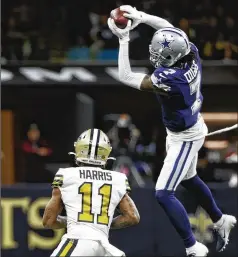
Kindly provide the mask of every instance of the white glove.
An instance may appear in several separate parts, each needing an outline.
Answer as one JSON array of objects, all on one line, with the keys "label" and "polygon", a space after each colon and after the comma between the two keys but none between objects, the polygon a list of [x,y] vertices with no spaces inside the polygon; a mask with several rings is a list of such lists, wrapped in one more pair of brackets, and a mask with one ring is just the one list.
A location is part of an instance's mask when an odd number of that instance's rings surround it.
[{"label": "white glove", "polygon": [[132,24],[131,20],[128,21],[127,26],[123,29],[120,28],[116,26],[116,25],[113,19],[111,18],[109,18],[108,21],[108,25],[113,34],[117,36],[119,38],[119,42],[122,43],[124,43],[129,42],[130,38],[129,37],[129,32],[131,29],[131,22]]},{"label": "white glove", "polygon": [[146,15],[146,13],[139,11],[134,7],[134,9],[132,6],[128,5],[124,5],[120,6],[120,8],[121,11],[124,11],[127,12],[123,14],[123,16],[132,20],[133,21],[132,24],[131,29],[133,29],[141,23],[144,23]]}]

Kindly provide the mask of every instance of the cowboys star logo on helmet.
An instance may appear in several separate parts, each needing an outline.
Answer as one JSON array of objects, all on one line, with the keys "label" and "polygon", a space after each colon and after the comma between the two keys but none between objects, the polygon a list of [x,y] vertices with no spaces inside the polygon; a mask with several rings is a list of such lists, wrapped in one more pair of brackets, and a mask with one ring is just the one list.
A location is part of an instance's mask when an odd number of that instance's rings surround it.
[{"label": "cowboys star logo on helmet", "polygon": [[152,64],[155,68],[162,66],[165,67],[169,67],[173,65],[179,60],[190,52],[190,45],[189,40],[187,36],[182,30],[175,28],[165,28],[158,30],[154,35],[151,42],[151,43],[149,47],[150,56],[150,60]]},{"label": "cowboys star logo on helmet", "polygon": [[165,38],[164,37],[164,41],[162,42],[158,42],[162,45],[163,49],[168,48],[170,49],[170,44],[175,40],[169,40]]}]

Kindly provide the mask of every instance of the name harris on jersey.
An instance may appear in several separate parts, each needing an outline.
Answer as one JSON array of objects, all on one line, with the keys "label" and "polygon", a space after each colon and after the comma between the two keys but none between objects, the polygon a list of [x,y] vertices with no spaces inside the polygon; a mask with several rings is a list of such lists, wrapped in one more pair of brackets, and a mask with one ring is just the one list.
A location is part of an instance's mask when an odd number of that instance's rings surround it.
[{"label": "name harris on jersey", "polygon": [[112,177],[111,172],[107,171],[98,170],[94,169],[96,170],[90,169],[91,170],[87,169],[82,169],[82,167],[79,171],[79,175],[81,179],[90,179],[95,180],[108,181],[112,181]]}]

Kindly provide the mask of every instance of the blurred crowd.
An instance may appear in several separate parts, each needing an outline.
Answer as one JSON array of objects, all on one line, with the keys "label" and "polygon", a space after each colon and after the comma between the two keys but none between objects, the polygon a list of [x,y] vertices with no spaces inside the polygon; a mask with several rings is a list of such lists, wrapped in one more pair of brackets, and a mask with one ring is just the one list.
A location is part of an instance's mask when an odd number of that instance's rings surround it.
[{"label": "blurred crowd", "polygon": [[[130,115],[126,113],[122,114],[115,114],[111,113],[103,116],[103,130],[109,137],[112,147],[112,152],[106,168],[114,170],[126,174],[131,185],[136,186],[149,186],[156,181],[160,173],[166,153],[164,148],[165,142],[165,130],[156,126],[151,128],[148,134],[140,125],[135,125],[134,121]],[[218,140],[206,140],[204,145],[199,152],[197,170],[199,175],[205,181],[228,182],[230,187],[236,187],[238,182],[238,176],[236,170],[238,161],[237,148],[237,134],[233,131],[224,135]],[[33,122],[27,130],[26,136],[22,142],[21,148],[23,155],[22,161],[24,170],[24,177],[23,181],[31,183],[51,182],[55,173],[63,164],[59,158],[54,158],[58,160],[53,162],[51,158],[54,154],[54,144],[49,144],[47,139],[44,138],[38,125]],[[64,164],[66,168],[71,165],[75,166],[74,159],[69,159],[69,162]]]},{"label": "blurred crowd", "polygon": [[[140,10],[168,19],[171,23],[185,31],[193,42],[198,45],[202,59],[238,59],[238,23],[236,10],[233,6],[234,1],[230,0],[183,0],[179,1],[173,0],[129,0],[125,1],[95,0],[86,1],[80,0],[43,0],[39,1],[33,0],[12,0],[8,1],[4,0],[2,3],[2,15],[1,19],[2,33],[1,50],[3,59],[20,61],[25,60],[48,60],[52,62],[61,62],[66,60],[117,59],[118,43],[117,38],[113,36],[107,25],[107,19],[112,9],[123,4],[130,4]],[[137,60],[148,59],[148,45],[153,34],[153,30],[147,26],[141,25],[131,33],[131,58]]]}]

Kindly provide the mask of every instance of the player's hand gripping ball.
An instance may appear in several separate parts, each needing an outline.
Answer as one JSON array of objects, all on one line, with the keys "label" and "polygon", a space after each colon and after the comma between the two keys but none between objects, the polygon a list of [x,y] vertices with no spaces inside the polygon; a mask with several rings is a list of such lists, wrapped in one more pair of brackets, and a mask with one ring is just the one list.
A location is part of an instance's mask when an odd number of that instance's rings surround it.
[{"label": "player's hand gripping ball", "polygon": [[117,9],[112,10],[110,14],[110,16],[114,21],[117,27],[123,29],[126,27],[129,19],[123,16],[124,13],[126,13],[125,11],[121,11],[120,8],[115,8]]}]

